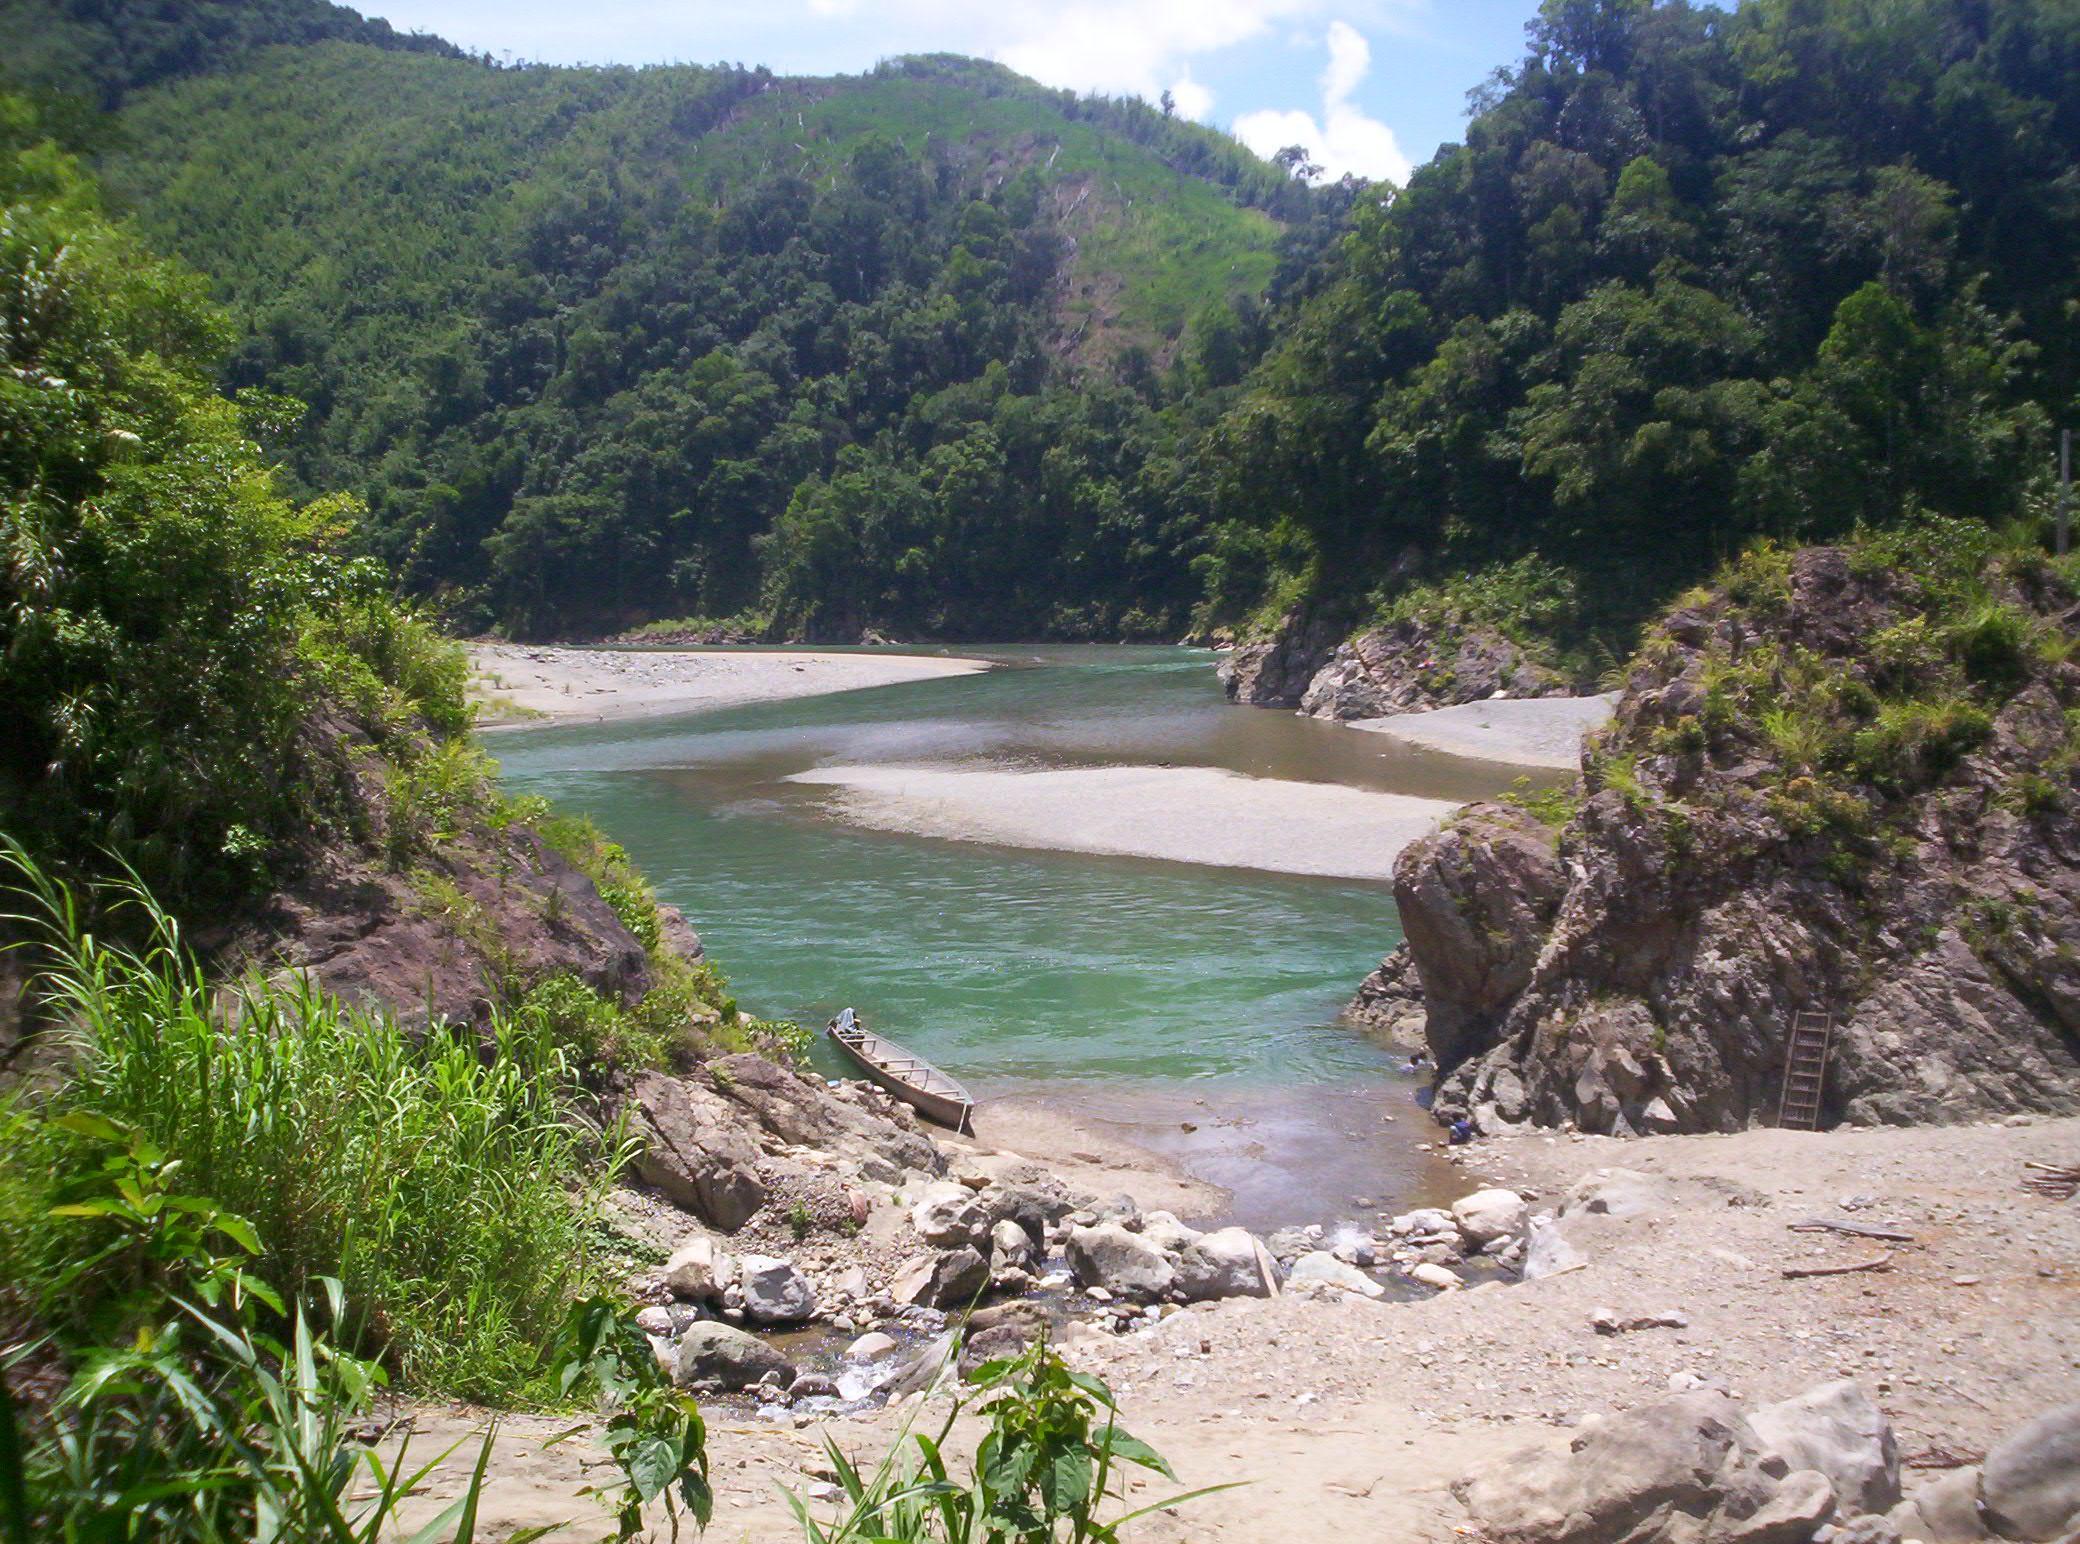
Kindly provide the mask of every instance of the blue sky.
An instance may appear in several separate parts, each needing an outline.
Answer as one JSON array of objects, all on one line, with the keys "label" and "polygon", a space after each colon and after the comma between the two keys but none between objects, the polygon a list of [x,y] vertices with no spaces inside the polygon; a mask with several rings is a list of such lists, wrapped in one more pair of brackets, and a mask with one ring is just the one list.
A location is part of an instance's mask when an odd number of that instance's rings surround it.
[{"label": "blue sky", "polygon": [[900,52],[949,51],[995,58],[1051,85],[1149,97],[1168,87],[1191,115],[1231,130],[1262,151],[1302,141],[1330,171],[1399,178],[1461,132],[1466,94],[1497,66],[1516,62],[1534,0],[1053,0],[501,0],[368,0],[360,7],[403,28],[433,31],[469,48],[554,63],[744,62],[788,73],[853,72]]}]

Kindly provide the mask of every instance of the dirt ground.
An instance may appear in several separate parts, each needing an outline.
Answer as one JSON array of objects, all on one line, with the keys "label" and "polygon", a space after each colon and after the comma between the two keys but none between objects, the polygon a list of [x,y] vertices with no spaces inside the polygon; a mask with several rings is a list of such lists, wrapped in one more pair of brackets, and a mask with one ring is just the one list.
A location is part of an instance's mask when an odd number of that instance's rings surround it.
[{"label": "dirt ground", "polygon": [[[1751,1403],[1772,1400],[1843,1375],[1861,1380],[1895,1423],[1910,1490],[1948,1465],[1975,1460],[1991,1441],[2049,1405],[2080,1396],[2080,1200],[2055,1201],[2019,1189],[2025,1161],[2080,1163],[2080,1119],[2014,1125],[1617,1139],[1529,1135],[1480,1144],[1465,1156],[1466,1190],[1501,1182],[1555,1206],[1579,1178],[1616,1165],[1665,1180],[1666,1203],[1645,1215],[1586,1219],[1586,1267],[1539,1281],[1486,1287],[1410,1303],[1237,1301],[1190,1310],[1124,1338],[1090,1332],[1069,1341],[1070,1357],[1114,1387],[1128,1426],[1171,1459],[1183,1488],[1241,1479],[1244,1487],[1151,1518],[1130,1536],[1157,1542],[1352,1537],[1425,1543],[1466,1536],[1449,1486],[1477,1460],[1530,1442],[1561,1442],[1583,1414],[1643,1404],[1689,1375],[1720,1383]],[[719,1502],[709,1540],[776,1541],[801,1537],[778,1487],[814,1484],[826,1434],[857,1455],[880,1454],[915,1407],[792,1429],[715,1408],[709,1438]],[[541,1451],[539,1441],[570,1423],[528,1417],[508,1422],[492,1466],[484,1538],[523,1525],[572,1520],[572,1540],[610,1532],[595,1504],[579,1496],[589,1452],[581,1441]],[[1687,1315],[1688,1327],[1599,1336],[1588,1317],[1596,1307]],[[420,1411],[422,1452],[482,1428],[469,1411]],[[1911,1244],[1789,1230],[1816,1216],[1909,1232]],[[1868,1261],[1890,1251],[1887,1270],[1786,1280],[1783,1267]],[[458,1451],[420,1503],[426,1516],[466,1475],[474,1450]]]}]

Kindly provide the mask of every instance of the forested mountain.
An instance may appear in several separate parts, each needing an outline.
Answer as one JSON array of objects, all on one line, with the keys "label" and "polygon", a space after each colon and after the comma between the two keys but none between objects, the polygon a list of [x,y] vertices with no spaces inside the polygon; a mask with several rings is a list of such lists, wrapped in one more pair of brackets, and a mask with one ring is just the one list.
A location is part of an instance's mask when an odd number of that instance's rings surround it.
[{"label": "forested mountain", "polygon": [[1360,199],[1347,236],[1306,279],[1307,299],[1279,320],[1280,341],[1205,447],[1225,528],[1209,573],[1217,613],[1273,615],[1303,598],[1354,624],[1424,576],[1501,622],[1623,623],[1757,536],[1803,542],[1924,509],[1999,523],[2042,511],[2052,465],[2051,419],[2070,420],[2080,382],[2080,8],[2061,0],[1752,0],[1729,12],[1674,0],[1548,0],[1521,64],[1483,87],[1463,146],[1448,146],[1396,195]]},{"label": "forested mountain", "polygon": [[309,411],[273,443],[299,493],[343,489],[365,498],[368,549],[462,623],[538,633],[611,629],[663,617],[730,617],[776,635],[1167,635],[1191,626],[1260,630],[1297,613],[1322,637],[1441,599],[1516,631],[1623,642],[1652,605],[1758,535],[1804,541],[1926,510],[1998,522],[2042,515],[2052,435],[2080,388],[2080,10],[2068,0],[1751,0],[1730,11],[1676,0],[1547,0],[1520,63],[1482,86],[1465,136],[1396,188],[1306,189],[1222,136],[1139,104],[1077,99],[972,60],[901,59],[863,77],[791,81],[748,68],[506,68],[307,0],[169,7],[129,0],[0,0],[17,77],[115,110],[111,120],[61,112],[145,237],[209,274],[246,332],[225,384],[299,397]]},{"label": "forested mountain", "polygon": [[[121,104],[99,160],[107,188],[148,239],[211,275],[248,332],[227,383],[299,397],[310,411],[275,447],[302,490],[349,489],[368,501],[368,543],[410,589],[442,596],[461,622],[533,632],[609,628],[666,615],[758,613],[779,630],[848,637],[866,623],[943,633],[1152,631],[1180,627],[1193,598],[1183,500],[1122,497],[1172,474],[1148,464],[1174,436],[1156,426],[1157,379],[1197,317],[1216,372],[1237,377],[1282,220],[1308,215],[1315,196],[1225,138],[1137,104],[1080,100],[972,60],[911,58],[854,79],[788,80],[745,68],[515,69],[341,26],[330,8],[272,5],[286,46],[257,47],[249,24],[211,70],[170,70],[217,35],[164,46],[135,82],[94,71],[71,86]],[[74,39],[107,5],[17,3],[11,26]],[[65,48],[39,47],[43,86],[64,85]]]}]

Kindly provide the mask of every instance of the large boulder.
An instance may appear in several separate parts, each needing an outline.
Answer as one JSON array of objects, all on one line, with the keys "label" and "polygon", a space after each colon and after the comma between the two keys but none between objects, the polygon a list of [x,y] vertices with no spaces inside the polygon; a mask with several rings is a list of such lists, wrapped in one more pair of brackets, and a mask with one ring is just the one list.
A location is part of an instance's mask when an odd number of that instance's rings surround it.
[{"label": "large boulder", "polygon": [[1155,1210],[1144,1214],[1138,1230],[1143,1237],[1165,1253],[1175,1255],[1202,1236],[1200,1232],[1181,1222],[1173,1213],[1163,1210]]},{"label": "large boulder", "polygon": [[1068,1261],[1077,1281],[1085,1287],[1098,1287],[1125,1299],[1151,1302],[1167,1296],[1176,1281],[1175,1266],[1154,1243],[1112,1221],[1071,1230],[1065,1245]]},{"label": "large boulder", "polygon": [[668,1258],[663,1274],[663,1283],[676,1299],[684,1302],[719,1304],[726,1289],[737,1280],[737,1261],[721,1247],[717,1240],[706,1235],[697,1235],[688,1239]]},{"label": "large boulder", "polygon": [[1835,1508],[1836,1499],[1827,1477],[1812,1471],[1787,1471],[1782,1460],[1765,1449],[1730,1397],[1705,1389],[1666,1398],[1632,1411],[1586,1421],[1566,1447],[1531,1447],[1483,1464],[1454,1487],[1487,1544],[1805,1544]]},{"label": "large boulder", "polygon": [[1568,880],[1557,851],[1556,833],[1531,813],[1509,805],[1477,804],[1469,806],[1442,829],[1405,849],[1395,863],[1395,900],[1424,995],[1426,1042],[1441,1073],[1494,1044],[1506,1013],[1529,981]]},{"label": "large boulder", "polygon": [[989,1214],[974,1192],[958,1184],[947,1183],[932,1186],[910,1211],[910,1219],[914,1228],[927,1243],[942,1249],[978,1245],[988,1238],[991,1225]]},{"label": "large boulder", "polygon": [[777,1257],[746,1255],[738,1263],[738,1276],[745,1315],[760,1324],[797,1323],[813,1318],[816,1310],[816,1295],[813,1286],[791,1262]]},{"label": "large boulder", "polygon": [[2080,1530],[2080,1401],[2050,1409],[1991,1448],[1981,1467],[1981,1497],[1987,1519],[1997,1531],[2015,1540],[2052,1540]]},{"label": "large boulder", "polygon": [[634,1130],[642,1145],[633,1165],[636,1175],[677,1205],[726,1233],[740,1228],[765,1203],[766,1189],[756,1170],[761,1152],[743,1112],[705,1087],[659,1072],[639,1075],[633,1091]]},{"label": "large boulder", "polygon": [[881,1098],[876,1108],[832,1090],[823,1080],[752,1053],[738,1053],[709,1062],[703,1070],[709,1087],[751,1117],[755,1124],[790,1145],[813,1148],[857,1159],[879,1158],[901,1169],[914,1169],[935,1175],[945,1173],[946,1161],[935,1143],[919,1129],[903,1108]]},{"label": "large boulder", "polygon": [[1276,1294],[1279,1277],[1278,1267],[1262,1243],[1242,1227],[1229,1227],[1200,1235],[1185,1247],[1179,1256],[1176,1285],[1187,1301],[1208,1301],[1233,1297],[1266,1297]]},{"label": "large boulder", "polygon": [[1451,1210],[1456,1227],[1470,1249],[1476,1250],[1497,1239],[1513,1236],[1523,1228],[1526,1216],[1526,1203],[1516,1192],[1499,1188],[1488,1188],[1473,1193],[1455,1202]]},{"label": "large boulder", "polygon": [[1753,1410],[1747,1415],[1750,1426],[1767,1447],[1781,1455],[1792,1469],[1816,1470],[1828,1476],[1847,1513],[1885,1513],[1901,1500],[1899,1460],[1891,1425],[1869,1396],[1852,1380],[1843,1379],[1821,1385],[1789,1399]]},{"label": "large boulder", "polygon": [[704,1320],[688,1327],[681,1335],[674,1352],[673,1380],[682,1386],[737,1390],[750,1388],[775,1371],[792,1379],[793,1369],[786,1356],[768,1342],[730,1325]]},{"label": "large boulder", "polygon": [[1589,1257],[1570,1220],[1541,1215],[1530,1219],[1527,1225],[1527,1242],[1521,1273],[1525,1280],[1535,1280],[1572,1271],[1587,1266]]},{"label": "large boulder", "polygon": [[989,1261],[973,1247],[965,1245],[912,1258],[898,1268],[889,1285],[888,1294],[894,1303],[945,1310],[965,1307],[988,1286],[990,1275]]}]

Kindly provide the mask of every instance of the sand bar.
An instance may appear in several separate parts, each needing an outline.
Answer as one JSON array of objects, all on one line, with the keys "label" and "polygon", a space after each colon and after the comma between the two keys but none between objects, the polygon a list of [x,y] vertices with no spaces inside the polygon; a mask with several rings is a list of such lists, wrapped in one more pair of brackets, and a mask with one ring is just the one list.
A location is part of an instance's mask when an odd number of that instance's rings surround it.
[{"label": "sand bar", "polygon": [[990,668],[983,660],[931,655],[811,651],[683,650],[611,650],[501,644],[471,644],[472,698],[484,706],[482,728],[503,728],[551,720],[581,722],[671,714],[838,692],[973,673]]},{"label": "sand bar", "polygon": [[1013,846],[1127,856],[1316,876],[1388,881],[1396,855],[1458,807],[1450,802],[1322,783],[1252,778],[1213,768],[1131,766],[1021,770],[961,764],[822,767],[798,774],[789,781],[831,787],[844,817],[871,828]]},{"label": "sand bar", "polygon": [[1579,764],[1582,735],[1610,720],[1618,693],[1593,696],[1486,700],[1428,711],[1353,721],[1350,727],[1391,736],[1404,742],[1457,757],[1541,769],[1575,769]]}]

